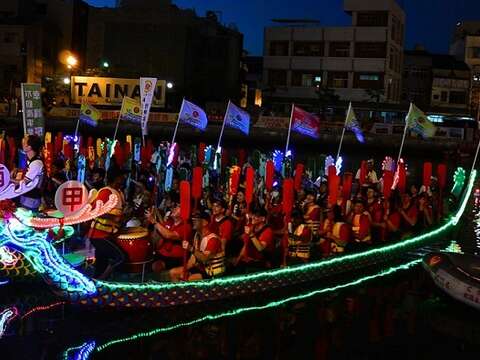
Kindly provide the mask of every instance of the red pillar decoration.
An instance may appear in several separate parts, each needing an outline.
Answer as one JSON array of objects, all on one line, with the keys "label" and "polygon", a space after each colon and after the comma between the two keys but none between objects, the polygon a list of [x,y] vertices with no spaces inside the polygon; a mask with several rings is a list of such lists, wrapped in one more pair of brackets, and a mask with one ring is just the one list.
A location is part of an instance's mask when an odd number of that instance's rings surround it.
[{"label": "red pillar decoration", "polygon": [[[287,227],[291,220],[292,209],[293,211],[294,197],[294,183],[293,179],[289,178],[283,181],[283,209],[285,216],[285,222]],[[283,259],[282,263],[285,267],[286,261],[288,250],[288,237],[289,235],[287,230],[285,232],[282,243]]]},{"label": "red pillar decoration", "polygon": [[192,197],[194,198],[195,202],[195,211],[198,207],[198,203],[202,196],[203,174],[203,168],[199,166],[198,166],[193,169],[192,180]]},{"label": "red pillar decoration", "polygon": [[328,191],[329,189],[328,201],[329,205],[333,206],[337,203],[338,188],[340,184],[340,178],[336,173],[336,169],[333,165],[328,167]]},{"label": "red pillar decoration", "polygon": [[360,185],[363,185],[365,183],[367,174],[367,163],[366,161],[362,161],[361,163],[360,174],[359,181]]},{"label": "red pillar decoration", "polygon": [[199,165],[203,164],[203,163],[205,160],[205,154],[206,144],[202,142],[202,143],[199,144],[197,157],[197,161]]},{"label": "red pillar decoration", "polygon": [[406,189],[406,173],[405,164],[402,162],[400,162],[399,165],[399,175],[398,188],[401,194],[405,193]]},{"label": "red pillar decoration", "polygon": [[391,195],[393,182],[394,178],[394,173],[391,171],[385,170],[383,176],[383,195],[385,199],[389,199]]},{"label": "red pillar decoration", "polygon": [[349,200],[351,196],[351,192],[353,180],[353,173],[347,172],[345,172],[343,177],[342,192],[342,194],[344,201]]}]

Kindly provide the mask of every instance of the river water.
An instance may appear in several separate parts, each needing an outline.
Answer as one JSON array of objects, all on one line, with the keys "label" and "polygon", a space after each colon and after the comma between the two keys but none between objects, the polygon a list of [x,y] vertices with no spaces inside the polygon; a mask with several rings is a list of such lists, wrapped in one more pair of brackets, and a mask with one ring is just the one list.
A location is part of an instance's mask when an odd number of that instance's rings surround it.
[{"label": "river water", "polygon": [[[37,311],[13,322],[0,343],[0,360],[47,359],[282,359],[436,359],[469,359],[478,354],[480,339],[480,313],[451,299],[435,287],[420,266],[407,270],[401,270],[389,276],[379,277],[345,289],[307,297],[313,289],[300,286],[287,294],[273,294],[267,298],[225,302],[221,304],[208,304],[192,308],[170,309],[144,312],[82,311],[58,304],[53,296],[41,286],[27,289],[30,297],[22,312],[35,305],[52,305],[51,309]],[[473,199],[452,238],[455,246],[468,253],[480,254],[480,209],[474,206]],[[273,306],[247,312],[252,307],[275,302]],[[220,316],[217,320],[205,319],[205,315]],[[93,352],[87,357],[90,344]],[[83,346],[82,355],[76,348]],[[297,299],[282,303],[287,298]],[[12,287],[11,296],[17,290]],[[316,284],[321,288],[327,284]]]}]

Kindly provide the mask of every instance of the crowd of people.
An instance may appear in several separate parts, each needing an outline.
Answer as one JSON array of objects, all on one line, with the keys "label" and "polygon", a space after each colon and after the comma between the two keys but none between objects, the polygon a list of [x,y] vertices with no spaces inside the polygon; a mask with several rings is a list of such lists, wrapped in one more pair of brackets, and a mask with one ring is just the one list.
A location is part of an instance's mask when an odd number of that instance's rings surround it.
[{"label": "crowd of people", "polygon": [[[317,182],[304,180],[296,193],[290,221],[286,222],[282,198],[281,178],[271,192],[257,186],[252,205],[246,203],[245,165],[241,173],[238,190],[232,195],[222,181],[210,181],[198,203],[192,204],[192,214],[188,221],[181,215],[179,178],[174,174],[170,190],[159,193],[155,186],[156,171],[154,166],[133,176],[130,172],[112,164],[108,170],[99,167],[87,168],[86,187],[97,190],[96,200],[106,201],[113,192],[120,200],[116,207],[108,213],[96,219],[81,231],[95,248],[95,278],[106,279],[123,263],[128,262],[128,254],[117,244],[116,237],[125,228],[148,229],[152,252],[151,270],[156,280],[195,280],[306,262],[390,241],[395,241],[423,231],[439,222],[443,214],[443,206],[436,179],[432,177],[429,187],[412,185],[406,192],[393,191],[386,199],[382,190],[382,178],[376,175],[374,160],[369,159],[363,180],[359,169],[354,177],[350,193],[346,195],[340,184],[335,203],[330,202],[328,177],[319,178]],[[63,160],[59,156],[54,162],[49,176],[35,189],[20,198],[20,205],[35,211],[42,207],[49,208],[56,188],[68,179]],[[23,177],[13,176],[16,182],[28,182],[37,176],[46,177],[41,156],[41,141],[34,135],[23,140],[23,149],[27,157],[27,167]]]}]

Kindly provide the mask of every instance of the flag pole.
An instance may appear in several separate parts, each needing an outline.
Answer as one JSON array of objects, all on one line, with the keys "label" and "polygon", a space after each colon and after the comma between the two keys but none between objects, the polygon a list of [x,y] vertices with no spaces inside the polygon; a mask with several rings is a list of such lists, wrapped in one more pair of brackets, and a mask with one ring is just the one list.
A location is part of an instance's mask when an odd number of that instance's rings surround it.
[{"label": "flag pole", "polygon": [[345,133],[346,129],[346,125],[348,118],[348,114],[350,113],[351,107],[351,102],[350,102],[345,121],[339,145],[336,157],[336,161],[338,160],[340,155],[342,146]]},{"label": "flag pole", "polygon": [[[405,140],[408,127],[408,119],[407,121],[408,115],[407,113],[407,118],[405,119],[405,126],[402,139],[400,148],[399,153],[397,160],[396,166],[398,167],[398,164],[401,158],[402,153]],[[412,110],[412,103],[410,103],[409,114]]]},{"label": "flag pole", "polygon": [[177,118],[177,122],[175,127],[174,132],[172,139],[172,141],[169,147],[173,144],[174,144],[175,140],[179,125],[180,119],[180,117],[182,113],[184,106],[184,104],[185,98],[183,98],[181,107]]},{"label": "flag pole", "polygon": [[80,120],[80,115],[77,120],[75,131],[74,136],[74,141],[76,141],[78,133]]},{"label": "flag pole", "polygon": [[292,103],[291,113],[290,118],[288,132],[285,151],[284,157],[286,158],[288,152],[290,139],[291,132],[291,128],[293,116],[294,107],[294,103]]},{"label": "flag pole", "polygon": [[230,104],[230,100],[229,100],[226,111],[224,117],[222,126],[218,142],[217,148],[217,152],[219,151],[221,144],[221,142],[224,131],[226,120],[226,119],[228,112]]},{"label": "flag pole", "polygon": [[475,166],[478,156],[480,149],[480,139],[479,139],[475,154],[472,166],[470,173],[470,177],[472,173],[475,168]]}]

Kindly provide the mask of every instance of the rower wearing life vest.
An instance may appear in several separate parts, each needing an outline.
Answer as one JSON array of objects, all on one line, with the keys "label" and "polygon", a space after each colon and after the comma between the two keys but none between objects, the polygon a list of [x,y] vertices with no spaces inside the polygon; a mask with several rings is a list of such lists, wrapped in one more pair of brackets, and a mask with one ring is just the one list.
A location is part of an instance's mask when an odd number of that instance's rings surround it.
[{"label": "rower wearing life vest", "polygon": [[271,263],[275,247],[274,242],[274,235],[272,230],[266,222],[267,213],[265,209],[258,207],[252,212],[251,224],[247,224],[244,229],[244,233],[242,238],[244,245],[236,261],[236,265],[251,267],[267,268],[271,267]]},{"label": "rower wearing life vest", "polygon": [[330,234],[330,249],[331,253],[343,253],[347,244],[349,243],[351,236],[351,230],[350,225],[343,221],[342,211],[341,207],[337,205],[332,208],[334,225]]},{"label": "rower wearing life vest", "polygon": [[123,210],[125,202],[124,196],[121,190],[124,188],[125,176],[122,171],[114,169],[110,169],[107,176],[107,186],[99,190],[92,202],[96,206],[99,206],[95,203],[100,200],[105,204],[113,193],[118,199],[116,206],[109,212],[97,218],[91,223],[91,227],[87,235],[95,249],[96,264],[95,267],[95,277],[99,279],[105,279],[112,273],[114,269],[124,262],[125,258],[125,254],[114,241],[114,236],[119,230],[122,220]]},{"label": "rower wearing life vest", "polygon": [[353,238],[356,243],[371,243],[371,224],[370,217],[367,211],[365,211],[365,206],[363,200],[357,198],[354,203],[354,207],[352,212],[349,217],[349,222],[352,227]]},{"label": "rower wearing life vest", "polygon": [[28,135],[27,137],[23,138],[22,143],[23,150],[27,157],[27,168],[23,178],[19,179],[15,170],[12,176],[13,181],[17,184],[28,184],[38,178],[38,183],[35,188],[20,197],[20,206],[33,211],[38,211],[39,208],[42,202],[42,193],[41,189],[43,181],[44,171],[44,164],[40,156],[40,152],[42,147],[42,141],[37,135]]},{"label": "rower wearing life vest", "polygon": [[288,254],[289,258],[302,260],[304,261],[308,261],[310,257],[310,249],[312,238],[312,233],[309,227],[304,223],[302,214],[298,211],[294,211],[292,215],[292,221],[289,225],[288,248]]},{"label": "rower wearing life vest", "polygon": [[[193,228],[196,232],[194,238],[193,246],[187,241],[183,241],[182,246],[186,250],[191,254],[188,260],[186,268],[188,280],[200,280],[205,278],[209,278],[222,275],[225,271],[225,256],[222,250],[222,244],[219,236],[209,230],[210,215],[202,210],[192,216]],[[169,272],[171,280],[177,282],[183,278],[184,270],[184,266],[172,268]]]},{"label": "rower wearing life vest", "polygon": [[316,195],[314,191],[306,192],[306,196],[303,203],[304,217],[305,222],[310,228],[314,237],[316,237],[318,234],[321,222],[321,208],[315,203]]},{"label": "rower wearing life vest", "polygon": [[209,226],[210,231],[218,235],[222,243],[222,250],[224,251],[232,240],[233,230],[233,224],[229,217],[225,215],[227,208],[226,202],[221,199],[215,199],[212,203],[212,214]]},{"label": "rower wearing life vest", "polygon": [[333,230],[334,223],[334,215],[333,208],[329,207],[326,211],[326,216],[320,228],[319,233],[320,238],[319,243],[320,250],[323,256],[328,256],[330,253],[330,247],[331,249],[330,242],[331,234]]},{"label": "rower wearing life vest", "polygon": [[155,233],[152,237],[154,241],[154,247],[156,250],[156,260],[152,265],[153,271],[157,273],[167,269],[182,266],[183,260],[184,250],[182,246],[182,242],[184,238],[190,241],[192,236],[192,228],[190,224],[183,221],[181,217],[180,204],[178,196],[172,194],[171,210],[163,221],[158,221],[155,216],[153,209],[147,213],[147,218],[150,223],[154,225],[154,229]]}]

